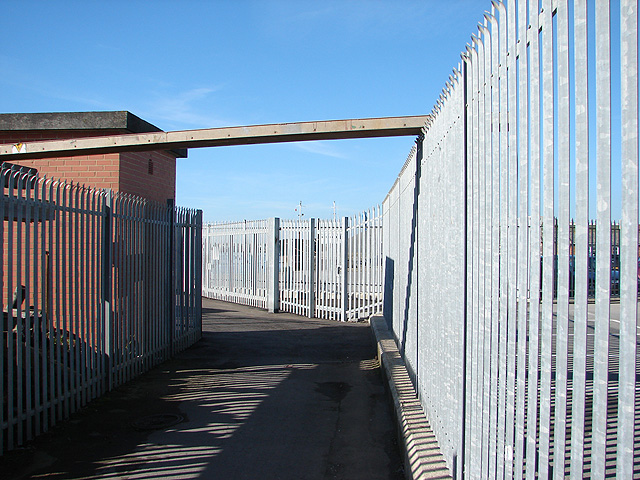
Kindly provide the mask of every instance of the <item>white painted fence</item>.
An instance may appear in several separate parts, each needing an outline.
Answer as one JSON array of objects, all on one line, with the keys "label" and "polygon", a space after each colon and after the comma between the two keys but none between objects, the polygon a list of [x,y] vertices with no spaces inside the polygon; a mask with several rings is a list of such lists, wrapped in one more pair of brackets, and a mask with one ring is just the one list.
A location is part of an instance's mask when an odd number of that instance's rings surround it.
[{"label": "white painted fence", "polygon": [[203,294],[211,298],[314,317],[332,319],[341,321],[364,319],[382,309],[382,230],[381,209],[378,207],[350,218],[335,220],[283,220],[277,219],[204,225],[203,231]]},{"label": "white painted fence", "polygon": [[201,212],[152,203],[139,198],[30,176],[4,169],[0,178],[0,235],[4,244],[0,261],[0,282],[3,337],[0,343],[1,396],[0,421],[0,452],[12,449],[42,433],[95,398],[154,366],[197,341],[201,334],[200,253]]}]

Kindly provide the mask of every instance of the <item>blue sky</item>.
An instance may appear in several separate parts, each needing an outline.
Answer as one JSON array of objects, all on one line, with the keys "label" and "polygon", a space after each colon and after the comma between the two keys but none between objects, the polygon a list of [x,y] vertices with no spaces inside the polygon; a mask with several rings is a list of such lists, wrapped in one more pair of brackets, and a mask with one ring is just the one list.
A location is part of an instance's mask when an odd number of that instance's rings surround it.
[{"label": "blue sky", "polygon": [[[412,1],[135,1],[3,1],[3,23],[0,33],[0,60],[4,67],[0,82],[3,113],[24,112],[128,110],[167,131],[225,126],[353,118],[428,114],[489,2],[482,0]],[[272,216],[295,218],[297,205],[302,200],[305,217],[331,218],[335,200],[339,217],[352,214],[382,202],[412,147],[414,138],[410,137],[190,149],[189,158],[177,160],[177,204],[203,209],[206,221],[268,218]]]}]

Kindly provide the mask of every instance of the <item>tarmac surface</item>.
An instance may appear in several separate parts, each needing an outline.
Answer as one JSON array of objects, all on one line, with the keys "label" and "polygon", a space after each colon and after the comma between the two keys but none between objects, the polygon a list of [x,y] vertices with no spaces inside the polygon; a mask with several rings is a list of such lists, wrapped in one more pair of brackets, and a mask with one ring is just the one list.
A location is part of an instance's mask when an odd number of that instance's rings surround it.
[{"label": "tarmac surface", "polygon": [[391,408],[376,355],[375,345],[368,323],[340,323],[285,314],[269,314],[260,310],[203,298],[203,340],[171,360],[100,398],[27,445],[0,457],[0,479],[7,479],[218,479],[403,479],[404,475]]}]

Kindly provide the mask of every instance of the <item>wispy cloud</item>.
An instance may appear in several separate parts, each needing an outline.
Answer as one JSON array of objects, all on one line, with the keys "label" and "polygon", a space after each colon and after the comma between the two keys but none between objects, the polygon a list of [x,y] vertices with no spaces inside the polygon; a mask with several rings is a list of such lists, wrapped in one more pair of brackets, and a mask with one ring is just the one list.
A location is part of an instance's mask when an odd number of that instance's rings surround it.
[{"label": "wispy cloud", "polygon": [[221,90],[222,86],[211,86],[190,89],[172,94],[166,92],[160,93],[147,109],[146,116],[168,121],[170,128],[211,128],[225,126],[233,124],[230,120],[218,116],[205,110],[212,104],[212,94]]},{"label": "wispy cloud", "polygon": [[304,151],[323,156],[342,159],[347,159],[350,157],[348,155],[338,149],[335,145],[325,141],[311,141],[309,142],[297,142],[293,144],[296,148]]}]

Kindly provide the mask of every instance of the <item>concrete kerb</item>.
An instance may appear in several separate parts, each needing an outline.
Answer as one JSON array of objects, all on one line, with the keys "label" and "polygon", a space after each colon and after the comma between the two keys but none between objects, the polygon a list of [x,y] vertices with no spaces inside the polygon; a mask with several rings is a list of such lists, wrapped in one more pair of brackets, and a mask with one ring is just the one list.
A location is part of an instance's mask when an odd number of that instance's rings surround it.
[{"label": "concrete kerb", "polygon": [[393,403],[394,409],[405,466],[405,475],[407,479],[448,479],[452,478],[433,432],[427,420],[394,339],[383,316],[375,315],[370,318],[371,328],[376,340],[378,356]]}]

